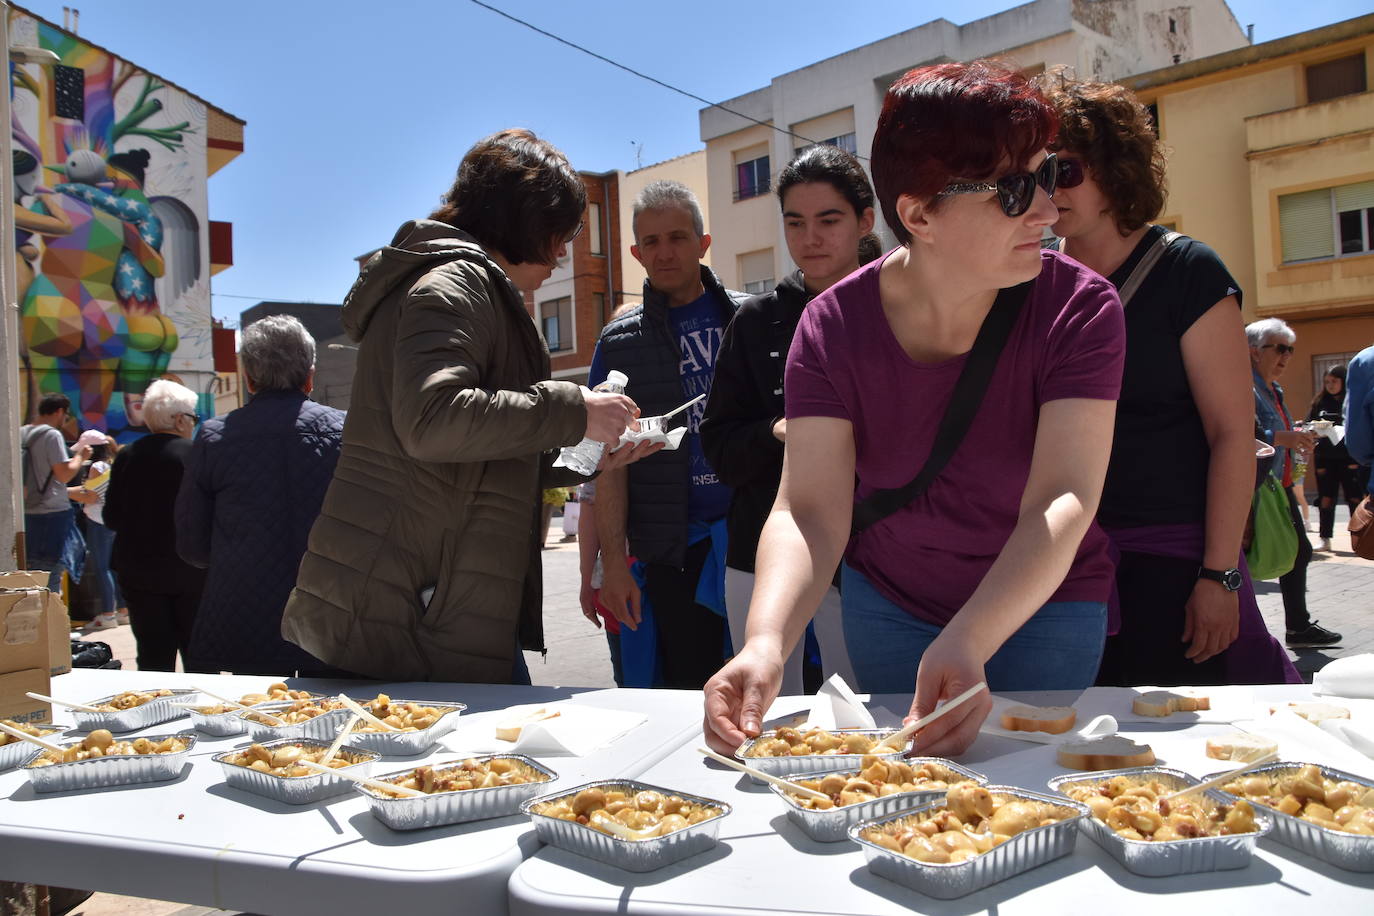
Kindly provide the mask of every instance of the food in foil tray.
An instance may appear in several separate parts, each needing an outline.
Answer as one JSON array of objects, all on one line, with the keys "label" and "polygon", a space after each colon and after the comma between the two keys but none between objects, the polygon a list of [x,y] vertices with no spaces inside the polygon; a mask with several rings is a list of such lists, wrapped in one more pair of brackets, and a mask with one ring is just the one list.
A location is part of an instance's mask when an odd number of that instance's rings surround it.
[{"label": "food in foil tray", "polygon": [[1119,835],[1130,840],[1165,841],[1250,833],[1257,831],[1253,808],[1244,798],[1231,805],[1218,803],[1200,792],[1165,800],[1160,800],[1177,789],[1153,779],[1132,779],[1122,774],[1098,783],[1081,784],[1064,788],[1068,797],[1087,805],[1095,817]]},{"label": "food in foil tray", "polygon": [[968,778],[939,766],[926,763],[914,767],[901,760],[864,755],[859,772],[847,774],[833,773],[814,779],[792,779],[797,785],[826,794],[830,799],[823,800],[788,792],[789,797],[802,807],[813,810],[825,810],[866,802],[881,797],[905,792],[947,790],[952,783],[946,777],[954,775],[953,784],[966,783]]},{"label": "food in foil tray", "polygon": [[101,711],[108,712],[116,712],[136,708],[157,699],[172,696],[173,692],[169,688],[151,691],[125,691],[111,698],[106,703],[93,707]]},{"label": "food in foil tray", "polygon": [[[469,759],[444,767],[418,766],[407,776],[385,780],[400,787],[432,794],[462,791],[466,790],[547,782],[550,777],[516,759],[497,757],[484,761]],[[401,798],[402,793],[386,791],[379,786],[373,786],[375,791]]]},{"label": "food in foil tray", "polygon": [[1221,787],[1224,792],[1241,797],[1328,829],[1363,835],[1374,835],[1374,788],[1350,781],[1336,781],[1325,776],[1317,766],[1308,764],[1290,773],[1257,773],[1240,776]]},{"label": "food in foil tray", "polygon": [[[243,750],[225,757],[224,762],[280,777],[306,777],[319,775],[318,771],[302,765],[306,761],[319,764],[328,748],[306,743],[284,744],[268,748],[256,743]],[[339,769],[359,763],[360,759],[345,749],[341,749],[329,760],[321,765]],[[367,759],[376,759],[370,755]]]},{"label": "food in foil tray", "polygon": [[853,754],[869,754],[880,739],[870,734],[831,732],[818,728],[812,728],[803,733],[793,727],[783,727],[776,730],[772,737],[762,737],[754,743],[747,753],[747,757],[774,757]]},{"label": "food in foil tray", "polygon": [[[280,681],[268,685],[264,692],[245,693],[238,702],[243,706],[251,706],[263,703],[308,699],[315,695],[309,691],[293,689]],[[216,715],[238,711],[240,707],[219,703],[217,704],[195,707],[196,712],[206,715]]]},{"label": "food in foil tray", "polygon": [[654,791],[631,793],[611,787],[592,786],[572,796],[565,796],[533,807],[533,813],[561,820],[577,822],[609,835],[627,839],[648,839],[667,835],[721,815],[721,809],[688,801],[677,795],[667,795]]},{"label": "food in foil tray", "polygon": [[[412,702],[394,703],[387,694],[379,694],[376,698],[362,705],[370,713],[396,730],[406,732],[421,731],[434,725],[449,709],[435,708]],[[362,720],[354,726],[353,731],[368,732],[380,732],[384,730],[372,723]]]},{"label": "food in foil tray", "polygon": [[921,862],[941,864],[962,862],[994,849],[1022,832],[1055,823],[1076,815],[1076,811],[1027,800],[998,795],[972,782],[953,785],[947,790],[945,806],[904,818],[899,818],[864,830],[860,835],[868,841]]},{"label": "food in foil tray", "polygon": [[116,741],[110,731],[97,728],[79,742],[65,747],[62,752],[45,751],[30,763],[30,767],[39,767],[104,757],[179,753],[187,749],[189,743],[183,736],[171,736],[158,741],[142,738]]},{"label": "food in foil tray", "polygon": [[264,724],[276,726],[282,724],[291,725],[300,724],[330,712],[346,708],[342,702],[333,697],[315,697],[304,699],[297,699],[290,706],[271,710],[265,715],[249,712],[244,717]]},{"label": "food in foil tray", "polygon": [[[53,728],[44,728],[27,723],[22,723],[8,719],[0,719],[1,724],[34,737],[42,737],[53,734],[59,729]],[[10,744],[22,743],[22,739],[0,731],[0,748]]]}]

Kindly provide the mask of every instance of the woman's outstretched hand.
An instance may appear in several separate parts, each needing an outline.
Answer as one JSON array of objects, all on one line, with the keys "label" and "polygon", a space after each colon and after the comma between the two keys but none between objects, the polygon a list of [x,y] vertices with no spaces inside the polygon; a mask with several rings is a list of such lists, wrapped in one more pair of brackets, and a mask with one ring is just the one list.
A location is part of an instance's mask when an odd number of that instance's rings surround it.
[{"label": "woman's outstretched hand", "polygon": [[[932,712],[940,702],[952,699],[985,679],[983,662],[953,640],[945,641],[941,635],[927,648],[918,667],[916,691],[910,711],[903,723],[908,723]],[[915,736],[915,749],[926,756],[955,756],[965,751],[973,742],[992,707],[991,692],[982,689],[973,697],[923,729]]]},{"label": "woman's outstretched hand", "polygon": [[708,745],[719,753],[730,755],[745,741],[760,734],[765,712],[776,697],[781,683],[783,660],[780,655],[753,648],[747,643],[744,649],[707,681],[705,686],[704,719],[703,729]]}]

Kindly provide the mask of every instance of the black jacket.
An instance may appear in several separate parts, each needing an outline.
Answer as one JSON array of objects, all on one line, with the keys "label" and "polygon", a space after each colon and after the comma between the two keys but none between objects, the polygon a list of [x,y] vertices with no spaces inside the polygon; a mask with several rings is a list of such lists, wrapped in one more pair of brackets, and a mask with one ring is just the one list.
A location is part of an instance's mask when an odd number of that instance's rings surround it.
[{"label": "black jacket", "polygon": [[205,572],[184,562],[177,553],[174,508],[192,441],[175,435],[159,433],[145,436],[122,448],[113,461],[103,514],[104,524],[117,533],[112,550],[111,567],[117,574],[122,589],[163,594],[181,594],[199,589],[204,585]]},{"label": "black jacket", "polygon": [[701,429],[703,450],[722,482],[733,488],[728,520],[729,540],[726,559],[729,567],[753,573],[760,534],[778,492],[784,452],[783,444],[772,433],[773,424],[784,416],[784,371],[788,350],[805,307],[811,298],[804,285],[800,270],[783,279],[773,291],[750,298],[742,304],[724,336]]},{"label": "black jacket", "polygon": [[[608,324],[601,334],[598,346],[606,371],[619,370],[628,376],[626,394],[634,400],[644,416],[658,416],[686,401],[680,375],[681,352],[671,333],[667,298],[645,282],[643,304]],[[677,450],[665,450],[629,466],[627,534],[632,554],[641,561],[683,566],[687,546],[689,477],[688,449],[685,444]],[[744,294],[725,289],[713,272],[701,266],[702,283],[719,305],[722,328],[728,326]],[[681,413],[675,422],[686,422]]]},{"label": "black jacket", "polygon": [[[1344,395],[1332,395],[1323,390],[1309,413],[1308,420],[1330,420],[1338,424],[1343,424]],[[1343,440],[1335,445],[1323,435],[1317,439],[1314,454],[1317,464],[1325,466],[1342,465],[1353,463],[1350,457]]]},{"label": "black jacket", "polygon": [[190,655],[211,669],[263,675],[316,672],[327,666],[280,635],[282,611],[295,583],[303,554],[339,457],[345,412],[316,403],[298,391],[260,391],[247,405],[203,423],[191,449],[176,506],[177,549],[183,560],[209,571],[190,644]]}]

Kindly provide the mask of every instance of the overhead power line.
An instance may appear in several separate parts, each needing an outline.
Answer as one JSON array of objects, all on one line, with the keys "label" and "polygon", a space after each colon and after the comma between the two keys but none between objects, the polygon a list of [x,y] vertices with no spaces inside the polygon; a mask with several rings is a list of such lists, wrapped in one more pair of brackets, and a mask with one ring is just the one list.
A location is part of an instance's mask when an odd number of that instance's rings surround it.
[{"label": "overhead power line", "polygon": [[[469,0],[474,4],[519,25],[644,80],[708,106],[778,132],[811,145],[815,145],[819,142],[769,122],[758,119],[695,94],[637,70],[513,15],[481,0]],[[867,158],[855,155],[861,159]]]}]

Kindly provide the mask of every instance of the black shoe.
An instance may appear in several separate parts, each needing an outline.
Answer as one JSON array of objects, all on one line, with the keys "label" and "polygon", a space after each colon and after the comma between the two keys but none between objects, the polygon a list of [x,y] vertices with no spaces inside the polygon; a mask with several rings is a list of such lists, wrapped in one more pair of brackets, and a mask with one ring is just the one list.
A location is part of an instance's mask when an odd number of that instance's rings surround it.
[{"label": "black shoe", "polygon": [[1299,631],[1287,631],[1285,643],[1290,648],[1301,648],[1328,647],[1341,643],[1342,635],[1320,626],[1315,621]]}]

